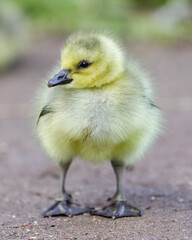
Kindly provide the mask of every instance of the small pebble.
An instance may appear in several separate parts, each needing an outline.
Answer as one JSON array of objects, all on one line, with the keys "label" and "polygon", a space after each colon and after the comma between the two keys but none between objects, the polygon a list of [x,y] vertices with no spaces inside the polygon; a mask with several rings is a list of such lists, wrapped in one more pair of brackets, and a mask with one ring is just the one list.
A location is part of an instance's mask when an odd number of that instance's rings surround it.
[{"label": "small pebble", "polygon": [[23,225],[22,223],[22,227],[25,227],[30,225],[28,223],[24,223]]},{"label": "small pebble", "polygon": [[184,202],[184,198],[180,197],[178,197],[177,200],[179,202]]},{"label": "small pebble", "polygon": [[158,199],[154,196],[152,196],[151,199],[151,201],[154,201]]}]

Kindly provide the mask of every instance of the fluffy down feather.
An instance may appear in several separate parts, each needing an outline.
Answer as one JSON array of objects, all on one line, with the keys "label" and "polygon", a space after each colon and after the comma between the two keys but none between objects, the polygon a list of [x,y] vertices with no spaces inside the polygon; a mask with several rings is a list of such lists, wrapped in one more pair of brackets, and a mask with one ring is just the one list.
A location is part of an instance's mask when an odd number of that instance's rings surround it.
[{"label": "fluffy down feather", "polygon": [[[89,33],[79,32],[69,37],[61,53],[61,65],[56,68],[55,74],[61,70],[69,70],[69,77],[74,80],[70,83],[48,88],[47,83],[43,83],[39,91],[38,105],[36,111],[39,116],[37,127],[37,133],[43,146],[50,158],[60,163],[68,161],[78,155],[86,161],[95,162],[100,162],[113,159],[124,162],[126,164],[132,163],[142,155],[151,144],[159,132],[161,119],[159,108],[154,103],[153,91],[148,76],[134,60],[129,57],[124,56],[123,50],[111,35],[100,33]],[[85,69],[78,68],[80,62],[85,60],[90,63],[89,67]]]}]

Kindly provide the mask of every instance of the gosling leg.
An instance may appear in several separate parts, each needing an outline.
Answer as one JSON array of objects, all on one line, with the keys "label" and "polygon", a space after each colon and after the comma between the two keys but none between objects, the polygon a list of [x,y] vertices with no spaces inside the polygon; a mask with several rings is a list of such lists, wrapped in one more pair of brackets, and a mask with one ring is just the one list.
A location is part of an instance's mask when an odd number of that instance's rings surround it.
[{"label": "gosling leg", "polygon": [[70,161],[68,162],[60,165],[62,171],[61,176],[61,192],[59,197],[57,199],[56,197],[56,202],[52,205],[45,211],[41,214],[45,217],[54,216],[58,216],[62,215],[70,217],[84,213],[88,212],[89,210],[88,208],[82,207],[79,205],[72,202],[72,198],[70,194],[68,193],[67,192],[65,188],[65,182],[67,173],[70,165],[72,161]]},{"label": "gosling leg", "polygon": [[90,212],[92,213],[90,214],[97,215],[106,217],[110,217],[114,219],[124,217],[142,216],[142,211],[128,204],[126,200],[124,195],[123,190],[122,178],[124,165],[118,161],[112,160],[111,162],[116,178],[116,192],[113,197],[112,197],[108,200],[110,203],[108,205],[101,208],[96,208]]}]

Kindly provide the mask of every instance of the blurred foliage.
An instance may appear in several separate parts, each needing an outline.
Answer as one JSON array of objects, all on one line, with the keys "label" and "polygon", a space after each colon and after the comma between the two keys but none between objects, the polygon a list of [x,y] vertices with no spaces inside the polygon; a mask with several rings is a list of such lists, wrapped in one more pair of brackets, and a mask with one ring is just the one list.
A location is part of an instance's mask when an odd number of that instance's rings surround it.
[{"label": "blurred foliage", "polygon": [[[38,31],[65,32],[70,32],[77,29],[84,29],[98,27],[110,29],[132,40],[147,40],[154,39],[152,40],[173,39],[179,37],[183,38],[191,29],[191,23],[183,21],[174,28],[166,30],[161,26],[157,25],[151,16],[152,12],[165,5],[174,1],[175,0],[147,0],[143,1],[139,0],[53,0],[12,0],[31,18],[34,26],[34,29]],[[188,1],[192,2],[192,0]]]},{"label": "blurred foliage", "polygon": [[9,2],[2,1],[0,7],[0,51],[1,55],[0,62],[0,73],[18,61],[20,57],[27,47],[29,34],[29,28],[28,21],[20,10],[15,4],[12,4]]},{"label": "blurred foliage", "polygon": [[143,0],[145,1],[138,0],[134,1],[136,0],[132,0],[133,7],[135,8],[146,9],[150,9],[158,7],[163,5],[169,1],[170,0]]}]

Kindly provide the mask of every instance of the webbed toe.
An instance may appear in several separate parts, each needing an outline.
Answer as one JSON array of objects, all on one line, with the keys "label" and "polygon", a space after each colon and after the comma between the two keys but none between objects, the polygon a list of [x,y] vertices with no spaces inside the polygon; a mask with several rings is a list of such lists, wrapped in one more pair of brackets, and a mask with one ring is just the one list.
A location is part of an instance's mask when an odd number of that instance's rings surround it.
[{"label": "webbed toe", "polygon": [[83,214],[84,213],[89,212],[89,209],[85,207],[79,205],[71,202],[67,200],[63,200],[65,201],[57,201],[52,205],[45,211],[42,214],[43,217],[56,216],[62,216],[60,215],[71,217],[75,215]]},{"label": "webbed toe", "polygon": [[110,218],[117,219],[115,218],[130,217],[137,217],[142,215],[142,211],[137,208],[130,205],[125,201],[114,201],[108,205],[103,207],[93,209],[90,213],[93,215],[97,215]]}]

